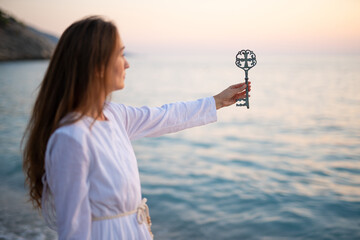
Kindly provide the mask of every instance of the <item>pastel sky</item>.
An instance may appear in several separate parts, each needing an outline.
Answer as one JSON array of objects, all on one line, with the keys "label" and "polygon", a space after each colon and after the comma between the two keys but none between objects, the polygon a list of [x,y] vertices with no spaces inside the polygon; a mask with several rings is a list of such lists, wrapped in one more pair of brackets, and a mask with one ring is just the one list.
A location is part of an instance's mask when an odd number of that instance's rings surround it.
[{"label": "pastel sky", "polygon": [[215,52],[232,51],[244,48],[248,48],[267,53],[305,53],[309,52],[324,53],[360,53],[360,0],[303,0],[299,1],[285,0],[143,0],[65,0],[58,1],[51,0],[0,0],[0,7],[24,22],[43,30],[60,36],[67,26],[73,22],[87,15],[104,15],[115,22],[119,28],[122,37],[128,50],[135,52],[199,52],[211,51]]}]

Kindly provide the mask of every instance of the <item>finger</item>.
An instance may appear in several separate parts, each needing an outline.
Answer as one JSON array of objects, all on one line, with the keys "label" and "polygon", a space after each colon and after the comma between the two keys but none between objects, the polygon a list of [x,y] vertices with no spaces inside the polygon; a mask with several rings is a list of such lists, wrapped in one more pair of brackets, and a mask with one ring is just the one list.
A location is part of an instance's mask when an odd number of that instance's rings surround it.
[{"label": "finger", "polygon": [[241,93],[246,92],[246,85],[244,85],[239,88],[234,89],[230,89],[228,97],[232,98],[233,97],[236,95],[243,94]]},{"label": "finger", "polygon": [[241,91],[239,91],[234,94],[235,95],[246,95],[246,90],[244,89]]},{"label": "finger", "polygon": [[246,84],[244,83],[240,83],[230,86],[231,89],[234,89],[243,87],[245,85],[246,87]]},{"label": "finger", "polygon": [[245,88],[244,90],[236,92],[234,95],[246,95],[246,93]]},{"label": "finger", "polygon": [[236,94],[234,97],[235,101],[237,99],[242,99],[246,97],[246,94]]},{"label": "finger", "polygon": [[[246,87],[242,89],[237,89],[238,91],[233,95],[237,96],[241,95],[246,96]],[[249,93],[251,90],[251,86],[248,90]]]},{"label": "finger", "polygon": [[[235,89],[240,88],[245,89],[246,87],[246,83],[238,83],[240,84],[236,84],[229,87],[232,89]],[[249,80],[248,85],[249,90],[251,87],[251,83]]]}]

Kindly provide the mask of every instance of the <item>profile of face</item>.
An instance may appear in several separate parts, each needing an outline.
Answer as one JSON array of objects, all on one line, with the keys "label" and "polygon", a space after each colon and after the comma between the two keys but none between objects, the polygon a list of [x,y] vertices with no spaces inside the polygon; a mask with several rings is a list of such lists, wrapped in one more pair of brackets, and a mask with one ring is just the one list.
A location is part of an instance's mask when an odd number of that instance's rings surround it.
[{"label": "profile of face", "polygon": [[107,71],[107,75],[109,78],[109,82],[111,86],[111,91],[122,90],[125,86],[125,77],[126,73],[125,70],[130,67],[129,64],[124,55],[124,49],[125,47],[119,34],[117,34],[117,39],[115,49],[110,59]]}]

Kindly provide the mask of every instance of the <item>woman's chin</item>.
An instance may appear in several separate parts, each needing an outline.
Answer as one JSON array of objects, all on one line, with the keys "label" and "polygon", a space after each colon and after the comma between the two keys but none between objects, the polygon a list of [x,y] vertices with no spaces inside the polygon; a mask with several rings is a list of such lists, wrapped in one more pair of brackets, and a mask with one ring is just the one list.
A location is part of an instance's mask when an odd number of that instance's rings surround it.
[{"label": "woman's chin", "polygon": [[119,85],[116,90],[120,90],[124,89],[125,85],[126,84],[121,84],[123,85]]}]

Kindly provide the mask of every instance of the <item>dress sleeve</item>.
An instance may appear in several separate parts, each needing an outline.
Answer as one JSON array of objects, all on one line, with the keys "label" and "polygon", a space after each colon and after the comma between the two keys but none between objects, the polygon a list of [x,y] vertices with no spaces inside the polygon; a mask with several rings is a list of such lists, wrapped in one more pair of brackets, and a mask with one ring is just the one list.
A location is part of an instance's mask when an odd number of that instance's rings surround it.
[{"label": "dress sleeve", "polygon": [[89,159],[83,146],[73,138],[65,134],[55,134],[49,141],[46,163],[45,162],[46,171],[46,175],[49,187],[53,195],[56,213],[57,231],[60,240],[86,239],[90,240],[91,236],[91,212],[88,195],[89,187],[88,179],[89,167]]},{"label": "dress sleeve", "polygon": [[144,137],[156,137],[168,133],[176,132],[184,129],[207,124],[217,120],[215,101],[213,97],[209,97],[193,101],[172,103],[163,105],[163,106],[154,108],[146,107],[137,108],[133,107],[125,106],[125,127],[131,140],[135,140]]}]

